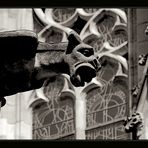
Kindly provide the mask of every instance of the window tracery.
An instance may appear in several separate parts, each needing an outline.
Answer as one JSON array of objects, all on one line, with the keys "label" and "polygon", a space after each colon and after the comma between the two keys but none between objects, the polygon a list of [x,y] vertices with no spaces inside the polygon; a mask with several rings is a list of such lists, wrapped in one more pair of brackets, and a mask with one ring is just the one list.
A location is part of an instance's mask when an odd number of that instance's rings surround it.
[{"label": "window tracery", "polygon": [[[102,84],[102,88],[96,88],[96,86],[93,82],[83,87],[83,91],[87,89],[86,104],[86,139],[128,139],[129,135],[124,132],[123,119],[127,116],[129,104],[128,99],[127,70],[127,52],[128,48],[127,41],[127,21],[126,12],[122,9],[93,9],[95,8],[81,9],[66,8],[62,9],[45,9],[42,13],[43,17],[38,16],[43,25],[37,24],[42,26],[42,30],[36,27],[40,40],[50,43],[68,42],[65,33],[59,29],[56,29],[53,24],[48,23],[51,18],[57,23],[70,28],[77,28],[73,27],[79,19],[84,20],[85,23],[81,30],[76,30],[80,35],[81,39],[86,43],[93,46],[96,52],[100,56],[100,60],[102,63],[102,68],[97,74],[96,80]],[[56,79],[55,82],[51,83],[44,89],[44,93],[49,100],[49,102],[42,103],[41,108],[37,110],[33,109],[33,120],[34,124],[33,129],[33,138],[36,139],[75,139],[75,102],[74,104],[76,89],[71,86],[69,81],[67,78],[64,82],[65,76],[60,76],[62,77]],[[63,88],[66,93],[64,96],[64,100],[59,100]],[[49,29],[45,29],[46,26]],[[37,16],[36,9],[35,11]]]}]

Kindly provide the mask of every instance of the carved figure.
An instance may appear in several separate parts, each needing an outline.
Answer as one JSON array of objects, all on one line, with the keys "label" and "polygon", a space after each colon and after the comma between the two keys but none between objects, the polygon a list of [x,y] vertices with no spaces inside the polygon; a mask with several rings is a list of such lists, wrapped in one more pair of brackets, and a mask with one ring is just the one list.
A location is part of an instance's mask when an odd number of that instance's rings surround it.
[{"label": "carved figure", "polygon": [[30,90],[40,88],[43,84],[46,79],[52,79],[56,76],[63,73],[68,74],[73,85],[77,87],[80,86],[84,86],[85,82],[90,82],[92,78],[96,76],[96,72],[101,67],[97,57],[95,56],[94,49],[90,46],[83,43],[76,32],[73,31],[68,34],[68,43],[65,50],[60,50],[60,55],[56,58],[50,56],[52,52],[57,51],[56,49],[48,49],[49,43],[43,43],[39,42],[36,33],[26,30],[15,30],[11,31],[0,32],[1,53],[0,56],[0,86],[1,106],[4,106],[6,102],[3,97],[15,94],[19,92],[29,91]]},{"label": "carved figure", "polygon": [[127,117],[127,118],[124,123],[124,127],[126,132],[128,133],[132,132],[136,134],[135,135],[134,138],[137,139],[138,139],[141,134],[143,127],[144,126],[142,114],[138,112],[136,112],[131,115],[133,116]]}]

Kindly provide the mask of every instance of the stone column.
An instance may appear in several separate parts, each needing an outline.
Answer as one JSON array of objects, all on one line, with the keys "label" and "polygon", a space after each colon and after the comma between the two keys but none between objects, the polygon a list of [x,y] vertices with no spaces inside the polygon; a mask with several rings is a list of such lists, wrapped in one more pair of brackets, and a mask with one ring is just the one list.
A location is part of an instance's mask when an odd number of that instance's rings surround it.
[{"label": "stone column", "polygon": [[[144,128],[142,132],[142,134],[139,139],[144,139],[148,136],[146,134],[148,131],[147,132],[148,127],[147,129],[148,122],[147,124],[148,119],[147,115],[148,111],[148,100],[147,102],[148,95],[147,97],[148,88],[147,81],[146,81],[142,90],[141,91],[140,100],[138,100],[140,91],[136,91],[138,92],[138,95],[137,96],[133,96],[132,91],[133,88],[139,84],[141,83],[139,82],[143,79],[144,75],[143,73],[145,66],[140,66],[138,63],[138,59],[139,55],[146,54],[148,54],[148,35],[146,35],[145,31],[148,25],[148,9],[129,9],[128,12],[128,33],[129,57],[129,91],[130,89],[129,97],[130,105],[131,103],[130,110],[130,114],[135,111],[143,114],[144,124]],[[132,138],[135,139],[137,135],[137,131],[133,131],[133,133]]]},{"label": "stone column", "polygon": [[132,95],[132,90],[138,83],[138,72],[137,67],[138,67],[137,50],[137,20],[136,9],[128,9],[128,23],[127,21],[128,27],[128,49],[129,65],[129,99],[130,103],[129,101],[131,112],[132,110],[132,109],[135,105],[137,100],[136,100],[137,98]]},{"label": "stone column", "polygon": [[[7,119],[8,126],[7,129],[8,130],[6,133],[6,139],[31,139],[32,125],[31,121],[32,121],[31,113],[32,115],[32,113],[30,108],[27,108],[27,103],[26,103],[29,98],[29,97],[32,92],[30,91],[25,93],[27,93],[27,95],[24,93],[20,93],[12,96],[6,97],[7,102],[5,106],[1,109],[2,118]],[[32,9],[0,9],[0,31],[6,31],[24,29],[29,30],[33,30],[33,22]]]},{"label": "stone column", "polygon": [[[137,9],[137,56],[144,54],[142,55],[148,54],[148,35],[145,31],[148,25],[148,10],[147,8],[145,9]],[[141,139],[148,139],[148,134],[147,136],[148,128],[148,96],[148,80],[146,80],[141,94],[141,98],[140,98],[138,110],[143,114],[144,125],[143,132],[140,138]],[[144,77],[143,72],[148,68],[145,64],[145,66],[140,66],[139,64],[138,69],[138,79],[139,81]]]}]

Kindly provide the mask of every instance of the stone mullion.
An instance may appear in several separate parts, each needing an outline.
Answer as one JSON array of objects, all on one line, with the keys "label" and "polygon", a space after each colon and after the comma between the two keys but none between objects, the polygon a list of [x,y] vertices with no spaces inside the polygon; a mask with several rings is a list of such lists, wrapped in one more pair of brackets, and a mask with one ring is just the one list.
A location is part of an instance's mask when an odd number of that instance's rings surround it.
[{"label": "stone mullion", "polygon": [[82,87],[77,87],[79,88],[75,88],[76,95],[75,106],[75,123],[76,139],[83,140],[87,139],[86,138],[86,132],[85,134],[86,126],[86,97],[85,93],[82,92],[83,87],[82,89]]}]

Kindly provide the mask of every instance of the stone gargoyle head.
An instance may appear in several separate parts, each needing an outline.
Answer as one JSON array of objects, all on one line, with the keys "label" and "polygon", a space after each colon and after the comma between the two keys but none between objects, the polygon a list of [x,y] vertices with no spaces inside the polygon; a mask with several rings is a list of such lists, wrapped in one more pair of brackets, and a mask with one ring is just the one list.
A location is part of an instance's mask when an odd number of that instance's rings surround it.
[{"label": "stone gargoyle head", "polygon": [[90,82],[96,75],[96,73],[101,67],[100,63],[99,63],[97,55],[95,55],[95,51],[94,51],[93,47],[90,46],[82,42],[79,36],[76,32],[72,32],[68,37],[68,45],[65,53],[64,60],[65,62],[69,64],[70,71],[69,76],[70,74],[70,79],[73,85],[77,87],[82,86],[84,86],[85,82]]}]

